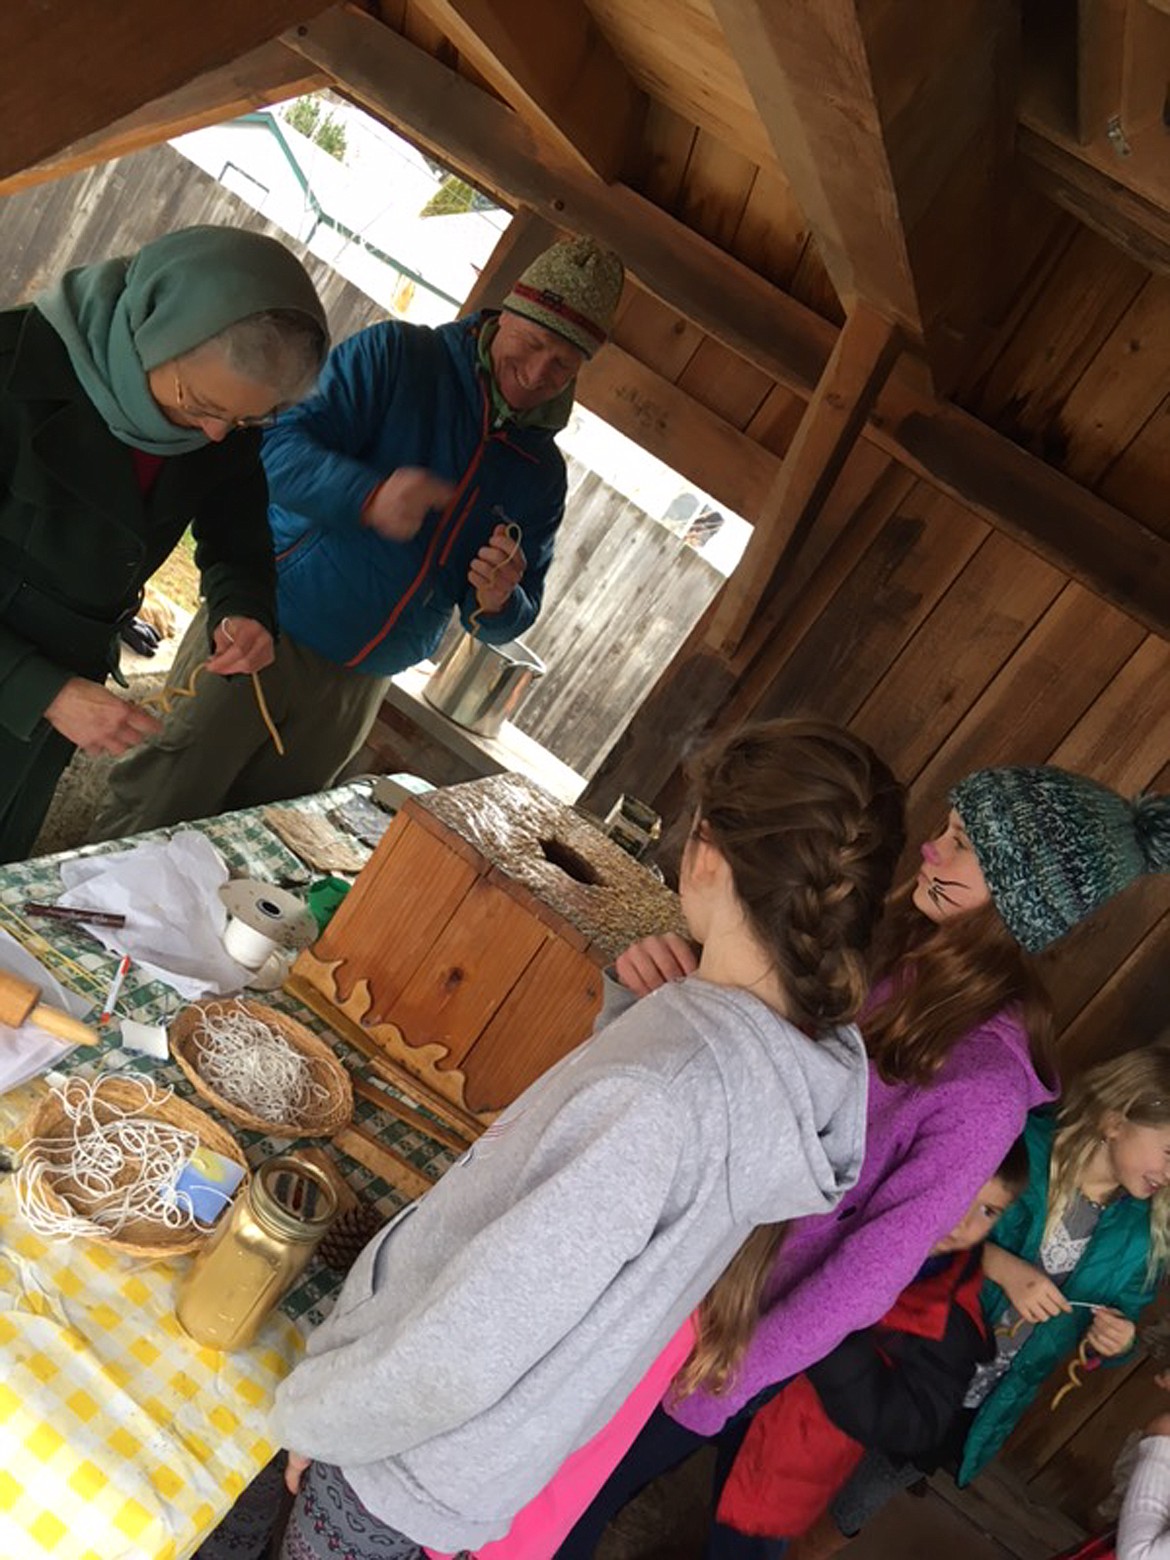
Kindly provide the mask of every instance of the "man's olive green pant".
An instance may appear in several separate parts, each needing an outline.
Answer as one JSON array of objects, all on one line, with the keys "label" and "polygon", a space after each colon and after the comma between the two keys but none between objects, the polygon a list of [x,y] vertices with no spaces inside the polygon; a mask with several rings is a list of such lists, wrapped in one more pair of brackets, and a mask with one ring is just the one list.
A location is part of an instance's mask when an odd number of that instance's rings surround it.
[{"label": "man's olive green pant", "polygon": [[[276,644],[276,661],[259,675],[265,698],[286,750],[279,756],[259,712],[250,676],[225,678],[205,671],[195,684],[195,697],[175,699],[160,736],[132,750],[111,769],[109,793],[90,838],[107,839],[318,791],[328,786],[365,742],[389,681],[334,664],[285,636]],[[210,653],[206,608],[200,608],[181,643],[168,682],[181,688]]]}]

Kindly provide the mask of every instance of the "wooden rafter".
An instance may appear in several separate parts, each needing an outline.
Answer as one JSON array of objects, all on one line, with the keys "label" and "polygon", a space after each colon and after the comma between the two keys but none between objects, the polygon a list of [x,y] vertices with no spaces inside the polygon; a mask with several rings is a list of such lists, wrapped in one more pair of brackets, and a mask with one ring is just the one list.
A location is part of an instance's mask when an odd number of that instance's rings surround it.
[{"label": "wooden rafter", "polygon": [[[468,177],[529,204],[548,221],[571,231],[589,232],[616,248],[644,286],[775,379],[807,399],[812,394],[837,339],[834,327],[662,210],[622,185],[604,186],[557,159],[509,109],[385,27],[353,12],[334,11],[286,36],[288,43],[333,77],[339,88],[409,138],[442,156]],[[888,381],[865,430],[867,438],[1040,553],[1046,559],[1163,635],[1170,633],[1170,544],[959,409],[940,401],[904,356]],[[922,424],[934,420],[934,437],[922,439]],[[1034,505],[1042,494],[1045,513],[1038,519]]]},{"label": "wooden rafter", "polygon": [[780,459],[673,383],[611,343],[583,368],[578,377],[578,399],[582,404],[737,514],[751,516],[761,514],[780,474]]},{"label": "wooden rafter", "polygon": [[328,78],[278,41],[271,41],[217,70],[205,73],[174,92],[148,103],[104,129],[82,139],[51,158],[0,181],[1,196],[123,156],[160,141],[204,127],[272,103],[316,90],[328,83]]},{"label": "wooden rafter", "polygon": [[1037,190],[1150,270],[1170,274],[1170,213],[1088,159],[1078,150],[1032,128],[1021,125],[1018,135],[1020,167],[1026,178]]},{"label": "wooden rafter", "polygon": [[590,234],[619,251],[629,270],[661,298],[805,398],[813,392],[837,335],[832,325],[624,184],[606,187],[560,158],[514,112],[390,29],[350,10],[335,10],[285,36],[285,41],[332,77],[340,91],[473,181],[531,208],[559,228]]},{"label": "wooden rafter", "polygon": [[816,4],[777,4],[772,0],[714,0],[714,9],[839,295],[846,304],[858,297],[899,324],[946,378],[954,373],[962,342],[979,320],[1002,174],[1010,162],[1014,124],[1014,37],[1012,8],[1002,0],[947,0],[946,4],[888,4],[870,0],[817,0]]},{"label": "wooden rafter", "polygon": [[607,182],[621,176],[646,111],[646,96],[638,89],[581,0],[466,0],[422,0],[422,9],[514,109],[548,135],[562,153]]},{"label": "wooden rafter", "polygon": [[161,5],[154,0],[39,0],[37,4],[7,4],[0,8],[0,57],[5,62],[0,88],[0,122],[5,126],[0,146],[0,178],[27,169],[159,98],[177,91],[198,75],[221,68],[323,8],[320,0],[205,0],[199,5]]},{"label": "wooden rafter", "polygon": [[735,653],[761,602],[773,594],[794,565],[862,429],[901,348],[899,329],[862,303],[854,305],[804,414],[772,489],[757,516],[754,532],[743,560],[724,587],[705,634],[706,643],[721,656]]}]

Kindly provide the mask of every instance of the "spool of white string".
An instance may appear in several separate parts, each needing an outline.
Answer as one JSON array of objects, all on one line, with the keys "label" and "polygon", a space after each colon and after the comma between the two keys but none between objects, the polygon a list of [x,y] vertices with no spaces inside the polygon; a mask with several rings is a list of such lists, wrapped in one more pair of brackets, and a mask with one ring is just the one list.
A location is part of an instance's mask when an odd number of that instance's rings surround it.
[{"label": "spool of white string", "polygon": [[275,951],[278,945],[274,938],[234,917],[229,917],[223,940],[225,948],[231,958],[248,970],[259,970]]},{"label": "spool of white string", "polygon": [[101,1093],[104,1080],[69,1077],[55,1091],[72,1132],[33,1140],[24,1148],[15,1190],[21,1214],[36,1233],[52,1238],[115,1237],[133,1223],[146,1222],[172,1229],[195,1227],[191,1206],[175,1198],[176,1180],[200,1144],[197,1135],[149,1115],[170,1097],[171,1090],[158,1090],[152,1082],[137,1077],[124,1080],[140,1089],[142,1102],[124,1107]]},{"label": "spool of white string", "polygon": [[315,1107],[329,1100],[329,1090],[314,1079],[310,1063],[278,1030],[251,1013],[243,1003],[207,1009],[192,1036],[198,1051],[197,1067],[201,1077],[226,1100],[271,1123],[297,1123],[306,1120]]}]

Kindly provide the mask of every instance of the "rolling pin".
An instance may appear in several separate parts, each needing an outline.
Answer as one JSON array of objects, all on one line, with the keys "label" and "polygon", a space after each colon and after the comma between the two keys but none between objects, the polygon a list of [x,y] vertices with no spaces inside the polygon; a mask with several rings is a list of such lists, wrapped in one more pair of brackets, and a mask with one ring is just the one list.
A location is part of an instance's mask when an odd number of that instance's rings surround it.
[{"label": "rolling pin", "polygon": [[0,1023],[16,1028],[29,1022],[56,1037],[73,1044],[94,1044],[100,1041],[94,1030],[65,1012],[40,1002],[40,988],[34,984],[10,973],[0,971]]}]

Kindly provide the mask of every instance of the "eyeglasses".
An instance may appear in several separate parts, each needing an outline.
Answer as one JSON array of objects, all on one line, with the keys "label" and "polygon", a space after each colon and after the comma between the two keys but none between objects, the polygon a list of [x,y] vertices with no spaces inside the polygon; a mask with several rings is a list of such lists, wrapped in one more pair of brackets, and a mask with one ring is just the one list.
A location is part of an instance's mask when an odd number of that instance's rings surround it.
[{"label": "eyeglasses", "polygon": [[198,419],[206,419],[226,423],[232,430],[271,428],[277,420],[280,409],[258,416],[233,417],[220,411],[207,408],[192,402],[185,395],[178,373],[174,372],[175,397],[178,408],[191,417]]}]

